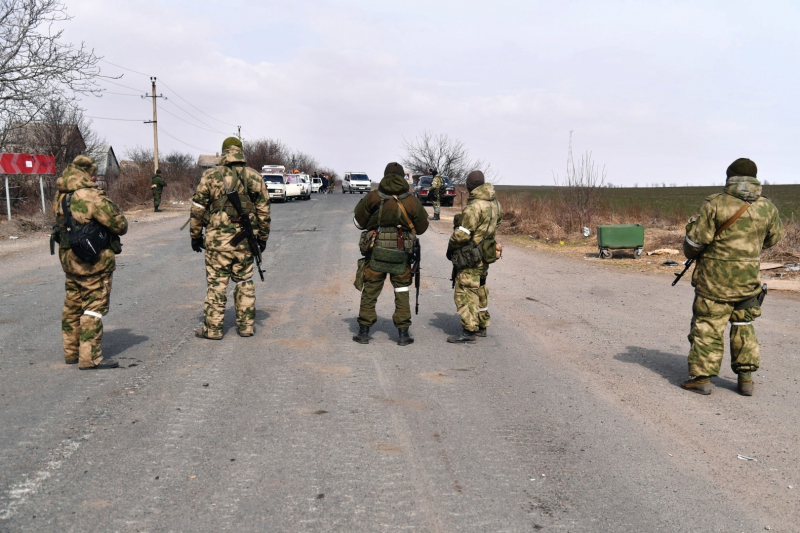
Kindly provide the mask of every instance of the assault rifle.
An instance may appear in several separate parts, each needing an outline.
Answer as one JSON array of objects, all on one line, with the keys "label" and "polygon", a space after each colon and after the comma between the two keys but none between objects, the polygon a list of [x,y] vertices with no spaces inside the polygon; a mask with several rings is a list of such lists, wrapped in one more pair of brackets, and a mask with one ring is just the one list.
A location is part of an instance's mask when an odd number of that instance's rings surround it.
[{"label": "assault rifle", "polygon": [[698,257],[703,254],[699,254],[692,258],[687,260],[684,264],[685,266],[682,272],[678,273],[675,273],[676,279],[672,282],[672,286],[675,286],[692,265],[693,265]]},{"label": "assault rifle", "polygon": [[226,193],[228,200],[234,208],[239,218],[239,223],[242,230],[232,238],[230,242],[231,246],[237,246],[242,240],[246,238],[257,268],[259,274],[262,281],[264,281],[264,273],[261,268],[262,258],[260,249],[249,217],[243,210],[238,192],[234,190]]},{"label": "assault rifle", "polygon": [[414,281],[416,292],[415,314],[418,315],[419,307],[419,302],[420,280],[421,276],[420,272],[421,250],[421,246],[418,239],[415,239],[412,251],[412,265],[411,270],[414,275]]}]

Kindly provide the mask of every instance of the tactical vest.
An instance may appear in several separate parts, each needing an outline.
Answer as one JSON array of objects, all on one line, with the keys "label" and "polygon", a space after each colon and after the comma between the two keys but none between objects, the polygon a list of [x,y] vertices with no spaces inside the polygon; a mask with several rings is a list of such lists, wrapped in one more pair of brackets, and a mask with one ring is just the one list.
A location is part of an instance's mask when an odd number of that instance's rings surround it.
[{"label": "tactical vest", "polygon": [[[412,252],[416,238],[414,225],[401,202],[401,200],[409,196],[408,192],[398,196],[385,194],[380,191],[376,191],[381,199],[378,212],[378,228],[374,233],[374,237],[370,259],[370,267],[373,271],[399,275],[404,273],[408,266],[409,257]],[[383,205],[389,199],[394,199],[398,204],[396,226],[381,226]],[[401,222],[404,215],[411,230],[403,230]]]},{"label": "tactical vest", "polygon": [[[255,205],[249,194],[247,175],[243,166],[240,170],[235,167],[229,167],[233,175],[230,187],[225,187],[225,178],[224,167],[216,167],[217,172],[221,175],[223,186],[227,192],[236,190],[237,184],[241,181],[244,191],[244,195],[239,195],[243,212],[246,216],[255,212]],[[209,204],[208,211],[209,216],[221,211],[224,211],[231,219],[239,216],[236,210],[230,203],[227,196],[223,196]],[[245,179],[240,179],[240,172],[245,174]]]}]

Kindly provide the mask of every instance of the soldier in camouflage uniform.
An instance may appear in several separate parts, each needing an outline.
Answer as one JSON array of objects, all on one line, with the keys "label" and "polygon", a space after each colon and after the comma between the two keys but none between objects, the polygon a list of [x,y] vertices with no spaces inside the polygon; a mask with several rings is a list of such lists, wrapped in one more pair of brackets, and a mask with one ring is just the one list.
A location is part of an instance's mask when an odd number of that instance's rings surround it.
[{"label": "soldier in camouflage uniform", "polygon": [[429,191],[429,195],[432,195],[432,204],[434,212],[433,220],[440,220],[440,212],[442,192],[443,192],[445,185],[444,181],[440,174],[435,170],[432,170],[433,177],[431,183]]},{"label": "soldier in camouflage uniform", "polygon": [[[421,235],[428,229],[427,213],[417,198],[409,193],[402,166],[397,163],[389,163],[377,190],[371,191],[356,206],[354,212],[354,222],[357,228],[371,232],[381,230],[375,242],[380,245],[382,236],[387,236],[385,241],[386,247],[397,248],[397,225],[401,227],[404,235]],[[369,341],[369,328],[377,321],[376,304],[386,280],[387,273],[374,271],[369,265],[371,253],[367,252],[363,286],[358,320],[359,332],[352,340],[367,345]],[[395,300],[395,312],[392,317],[399,336],[398,345],[404,346],[414,342],[408,331],[411,324],[411,315],[409,289],[412,282],[412,273],[407,263],[403,274],[388,274],[394,290]],[[384,203],[381,210],[381,195],[384,195]]]},{"label": "soldier in camouflage uniform", "polygon": [[219,166],[206,170],[201,177],[192,200],[191,217],[191,238],[193,251],[205,250],[207,289],[204,312],[204,325],[196,336],[219,341],[223,335],[223,318],[227,299],[226,292],[229,280],[235,282],[234,299],[238,334],[246,338],[254,334],[255,307],[255,289],[252,279],[254,258],[245,238],[235,246],[229,242],[241,229],[236,211],[227,199],[226,189],[236,190],[239,194],[243,210],[249,217],[261,250],[265,249],[270,230],[270,212],[269,199],[262,176],[256,171],[247,167],[240,139],[231,136],[223,142]]},{"label": "soldier in camouflage uniform", "polygon": [[[732,369],[738,376],[738,389],[741,394],[751,396],[754,388],[751,373],[758,370],[760,363],[759,345],[752,322],[762,314],[758,297],[762,291],[760,276],[760,255],[762,250],[773,246],[783,237],[784,229],[777,210],[771,201],[761,195],[762,187],[756,178],[757,166],[750,159],[737,159],[727,170],[727,181],[723,192],[709,196],[686,226],[686,235],[683,247],[687,258],[698,258],[692,279],[695,292],[691,330],[688,338],[691,345],[688,361],[690,380],[682,384],[684,388],[708,395],[714,389],[710,378],[718,375],[723,357],[725,327],[731,322],[730,343]],[[729,221],[745,206],[748,206],[732,224],[717,235],[719,229]]]},{"label": "soldier in camouflage uniform", "polygon": [[159,206],[161,202],[161,198],[163,189],[166,185],[166,183],[161,175],[161,169],[157,169],[155,174],[152,177],[152,183],[151,188],[153,193],[154,205],[154,212],[160,212]]},{"label": "soldier in camouflage uniform", "polygon": [[[80,370],[117,368],[118,362],[103,359],[101,348],[103,330],[102,317],[109,312],[109,302],[113,273],[115,269],[115,254],[121,251],[118,236],[127,233],[128,224],[123,214],[108,198],[103,190],[98,188],[93,180],[98,167],[90,157],[81,154],[68,166],[57,181],[57,194],[54,200],[54,210],[58,224],[59,258],[66,277],[65,288],[65,299],[62,315],[62,336],[66,364],[78,364]],[[62,204],[64,200],[68,202],[72,217],[77,225],[84,225],[93,220],[106,227],[114,236],[110,247],[102,250],[94,263],[85,262],[78,258],[70,248],[65,215]]]},{"label": "soldier in camouflage uniform", "polygon": [[[486,183],[482,171],[473,171],[468,176],[466,184],[470,192],[468,201],[449,240],[447,258],[452,260],[456,254],[464,254],[468,247],[479,245],[483,240],[495,238],[497,225],[501,222],[503,215],[492,184]],[[476,265],[461,269],[456,273],[454,299],[461,321],[462,331],[460,335],[447,337],[449,343],[474,343],[477,336],[486,337],[490,321],[488,306],[489,291],[486,282],[489,266],[483,260]]]}]

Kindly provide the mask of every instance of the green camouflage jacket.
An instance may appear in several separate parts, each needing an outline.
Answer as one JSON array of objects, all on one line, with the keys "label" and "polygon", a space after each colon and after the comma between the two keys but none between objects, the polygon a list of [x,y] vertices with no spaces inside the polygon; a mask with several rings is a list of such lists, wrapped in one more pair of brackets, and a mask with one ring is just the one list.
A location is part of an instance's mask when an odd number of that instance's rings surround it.
[{"label": "green camouflage jacket", "polygon": [[[683,247],[687,258],[697,257],[702,251],[693,274],[692,283],[698,295],[715,301],[731,303],[751,298],[760,292],[760,255],[762,250],[774,246],[783,236],[784,228],[776,208],[772,202],[761,195],[762,187],[755,177],[733,176],[728,178],[724,191],[707,197],[697,213],[691,217],[686,227],[686,235]],[[746,201],[752,205],[728,228],[715,239],[715,231],[734,216]]]},{"label": "green camouflage jacket", "polygon": [[[57,181],[57,192],[54,202],[54,211],[58,223],[66,220],[60,203],[66,194],[72,193],[70,208],[73,218],[77,224],[87,224],[93,219],[110,230],[114,235],[124,235],[128,228],[128,222],[120,210],[93,181],[89,174],[73,164],[69,164]],[[109,247],[101,252],[97,261],[93,264],[82,261],[71,250],[63,238],[59,248],[59,257],[64,272],[73,275],[86,276],[115,271],[115,254]]]},{"label": "green camouflage jacket", "polygon": [[254,206],[249,215],[257,239],[266,241],[269,237],[271,220],[269,201],[263,179],[257,171],[245,166],[245,157],[240,147],[230,146],[222,155],[220,159],[221,166],[206,170],[201,177],[192,200],[190,233],[192,238],[201,238],[205,227],[205,245],[207,250],[224,252],[248,250],[248,244],[246,238],[235,247],[230,244],[230,240],[241,230],[239,222],[232,222],[227,208],[219,209],[226,198],[226,184],[230,185],[236,172],[239,176],[235,189],[239,194],[244,208],[245,200],[245,181],[248,199]]},{"label": "green camouflage jacket", "polygon": [[445,188],[445,183],[441,175],[437,174],[437,175],[433,177],[430,186],[430,190],[432,191],[437,189],[441,189]]},{"label": "green camouflage jacket", "polygon": [[[405,218],[401,214],[394,199],[385,200],[383,208],[382,219],[378,221],[378,216],[381,198],[377,191],[372,191],[359,201],[354,210],[354,222],[359,229],[374,230],[380,227],[395,227],[399,223],[406,230],[410,230],[410,226]],[[423,234],[428,228],[428,215],[424,208],[416,197],[410,195],[400,200],[415,227],[417,236]],[[408,184],[402,176],[391,174],[383,177],[379,185],[378,190],[385,194],[398,196],[409,192]]]},{"label": "green camouflage jacket", "polygon": [[167,185],[162,176],[158,174],[154,174],[152,177],[152,185],[155,185],[158,190],[160,190],[165,186]]},{"label": "green camouflage jacket", "polygon": [[449,241],[448,248],[453,251],[471,243],[478,244],[488,238],[495,238],[497,225],[502,221],[503,216],[502,209],[496,199],[494,188],[490,182],[477,187],[471,191],[466,205],[460,217],[459,225],[455,227]]}]

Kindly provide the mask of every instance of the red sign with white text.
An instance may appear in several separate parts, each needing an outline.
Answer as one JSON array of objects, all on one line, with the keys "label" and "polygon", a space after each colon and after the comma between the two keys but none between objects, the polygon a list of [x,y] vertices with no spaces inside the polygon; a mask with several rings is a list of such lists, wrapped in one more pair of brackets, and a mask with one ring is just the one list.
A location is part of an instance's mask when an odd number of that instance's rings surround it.
[{"label": "red sign with white text", "polygon": [[4,153],[0,155],[0,174],[55,174],[55,164],[53,155],[29,154]]}]

